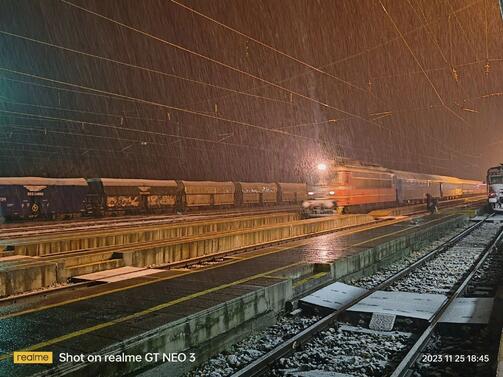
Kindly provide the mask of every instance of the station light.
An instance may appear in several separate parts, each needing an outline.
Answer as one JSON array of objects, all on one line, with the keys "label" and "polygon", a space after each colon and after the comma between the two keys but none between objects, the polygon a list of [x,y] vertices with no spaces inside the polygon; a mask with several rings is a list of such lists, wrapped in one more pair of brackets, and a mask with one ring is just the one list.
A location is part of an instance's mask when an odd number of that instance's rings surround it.
[{"label": "station light", "polygon": [[317,165],[317,169],[320,171],[325,171],[327,169],[327,165],[324,163],[320,163]]}]

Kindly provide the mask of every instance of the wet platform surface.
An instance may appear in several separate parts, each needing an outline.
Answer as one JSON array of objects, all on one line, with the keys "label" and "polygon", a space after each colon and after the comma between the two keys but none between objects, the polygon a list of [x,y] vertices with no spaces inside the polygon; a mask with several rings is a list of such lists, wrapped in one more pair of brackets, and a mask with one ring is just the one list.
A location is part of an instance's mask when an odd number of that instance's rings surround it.
[{"label": "wet platform surface", "polygon": [[70,292],[41,300],[35,304],[0,306],[0,376],[27,375],[46,369],[43,365],[13,365],[11,352],[20,350],[53,351],[56,360],[57,352],[86,353],[97,352],[120,341],[182,318],[244,294],[278,282],[278,278],[273,277],[274,273],[303,263],[326,262],[359,252],[425,226],[430,226],[439,223],[452,216],[443,214],[425,218],[417,224],[406,221],[382,227],[352,233],[345,235],[334,233],[237,255],[220,264],[195,270],[171,270],[152,275],[91,287],[82,292]]}]

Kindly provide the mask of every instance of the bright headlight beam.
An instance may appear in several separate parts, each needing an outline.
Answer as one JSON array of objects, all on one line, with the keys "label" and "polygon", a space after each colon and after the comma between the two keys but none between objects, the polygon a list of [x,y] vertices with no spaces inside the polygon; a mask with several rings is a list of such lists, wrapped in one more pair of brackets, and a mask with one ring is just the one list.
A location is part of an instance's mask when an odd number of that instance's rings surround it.
[{"label": "bright headlight beam", "polygon": [[327,165],[324,163],[320,163],[317,165],[317,169],[320,171],[325,171],[327,169]]}]

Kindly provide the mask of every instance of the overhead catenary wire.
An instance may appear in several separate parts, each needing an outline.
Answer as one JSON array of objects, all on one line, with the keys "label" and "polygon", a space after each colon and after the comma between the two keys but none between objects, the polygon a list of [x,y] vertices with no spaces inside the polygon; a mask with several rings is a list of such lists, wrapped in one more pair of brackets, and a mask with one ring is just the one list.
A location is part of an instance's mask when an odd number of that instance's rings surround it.
[{"label": "overhead catenary wire", "polygon": [[[223,23],[176,0],[169,0],[173,3],[203,18],[237,34],[244,38],[248,39],[261,46],[272,51],[297,63],[313,71],[329,77],[354,89],[362,92],[366,94],[370,94],[367,90],[352,83],[337,76],[325,71],[289,54],[274,47],[234,28]],[[379,98],[372,96],[373,97],[380,100]]]},{"label": "overhead catenary wire", "polygon": [[[37,132],[45,134],[50,134],[48,133],[63,135],[83,137],[107,140],[116,140],[120,142],[128,142],[127,150],[136,145],[141,147],[145,146],[144,141],[140,140],[120,137],[108,136],[76,132],[72,132],[57,130],[45,127],[33,127],[16,124],[0,124],[3,130],[8,130],[10,129],[33,132]],[[246,145],[238,144],[240,145],[230,144],[228,145],[239,147],[249,147],[250,149],[259,150],[263,152],[275,152],[277,151],[255,146]],[[177,142],[163,143],[151,140],[145,143],[149,145],[170,147]],[[204,149],[191,146],[186,146],[184,147],[190,150],[196,150],[208,152],[208,149]],[[126,148],[122,148],[119,152],[124,152]],[[180,142],[180,139],[176,140]]]},{"label": "overhead catenary wire", "polygon": [[[121,99],[126,100],[128,99],[118,98],[114,96],[113,95],[109,96],[105,96],[110,98]],[[89,93],[87,94],[96,95],[96,93],[95,93]],[[63,90],[62,88],[59,90]]]},{"label": "overhead catenary wire", "polygon": [[[53,82],[53,81],[60,84],[75,85],[56,80],[40,77],[42,76],[33,75],[7,69],[0,67],[0,71],[5,70],[12,73],[17,73],[22,75],[26,75],[32,77],[38,78],[42,80],[47,80]],[[119,129],[121,128],[125,130],[140,132],[144,132],[153,134],[157,134],[156,133],[155,131],[150,131],[134,129],[124,127],[114,126],[114,128]],[[71,120],[76,123],[80,123],[97,124],[96,122],[87,122],[79,120]],[[170,134],[169,136],[173,137],[186,138],[178,135]],[[95,89],[84,87],[77,85],[77,86],[82,88],[91,90],[95,90]],[[454,153],[461,155],[466,155],[459,152],[453,150],[453,154]],[[479,158],[479,156],[475,157],[468,155],[468,157]],[[214,143],[218,143],[218,141],[210,141]],[[205,138],[200,141],[207,141]],[[51,117],[45,117],[45,119],[49,119]],[[116,95],[116,94],[105,92],[106,93]],[[18,112],[19,116],[23,114]],[[230,144],[225,142],[221,144]],[[60,121],[63,118],[59,118]],[[163,133],[157,133],[162,135]],[[191,139],[197,139],[196,137]],[[164,134],[165,136],[169,135]]]},{"label": "overhead catenary wire", "polygon": [[487,6],[487,2],[486,0],[482,0],[484,4],[484,10],[485,28],[485,46],[486,60],[490,59],[489,58],[488,36],[488,25]]},{"label": "overhead catenary wire", "polygon": [[[419,74],[423,75],[423,71],[417,70],[418,71],[413,71],[398,73],[391,74],[371,77],[373,81],[383,80],[387,80],[393,78],[406,76],[410,76]],[[468,62],[464,63],[458,64],[455,66],[459,68],[477,65],[482,63],[486,63],[486,60],[477,60],[475,61]],[[429,73],[432,72],[438,72],[448,70],[451,68],[449,67],[439,67],[426,69],[424,71]],[[491,58],[493,59],[489,59],[489,62],[502,63],[503,59]]]},{"label": "overhead catenary wire", "polygon": [[[16,112],[0,110],[0,113],[10,114],[16,116],[26,116],[26,119],[41,119],[45,120],[69,122],[79,125],[87,125],[104,127],[109,128],[124,129],[128,131],[146,133],[150,135],[171,137],[183,140],[207,142],[213,144],[223,144],[229,146],[239,147],[270,152],[274,152],[274,150],[251,145],[231,143],[220,141],[198,138],[187,137],[174,134],[168,134],[159,132],[133,129],[85,121],[46,116],[36,114]],[[85,137],[105,139],[111,139],[121,141],[125,141],[141,145],[141,140],[130,139],[126,138],[91,134],[70,132],[51,129],[46,127],[31,127],[23,125],[14,125],[8,124],[3,126],[33,131],[37,131],[43,133],[54,133],[58,134]],[[332,146],[338,146],[345,149],[356,150],[367,150],[367,148],[349,145],[341,143],[331,143]],[[148,141],[149,145],[169,146],[173,143],[163,143]],[[428,159],[437,160],[448,160],[444,158],[439,158],[432,156],[422,156]],[[124,152],[122,150],[117,152]]]},{"label": "overhead catenary wire", "polygon": [[[15,145],[30,146],[35,147],[37,146],[51,148],[59,148],[69,150],[74,150],[76,149],[94,151],[99,152],[103,152],[118,153],[119,151],[100,148],[85,147],[77,146],[72,146],[57,144],[48,144],[32,143],[24,141],[22,142],[9,141],[9,145],[13,144]],[[0,141],[1,144],[4,141]]]},{"label": "overhead catenary wire", "polygon": [[78,125],[87,125],[111,129],[148,134],[152,136],[162,136],[179,139],[214,144],[220,144],[232,146],[239,146],[244,148],[249,147],[255,149],[263,150],[263,148],[253,146],[245,144],[227,142],[197,137],[193,137],[155,131],[138,129],[102,123],[87,121],[65,118],[29,113],[4,110],[0,109],[0,113],[11,115],[15,117],[21,116],[25,119],[41,119],[45,120],[66,122]]},{"label": "overhead catenary wire", "polygon": [[[63,49],[77,53],[81,53],[89,55],[94,57],[101,58],[101,57],[91,54],[68,48],[45,42],[24,36],[22,36],[12,33],[4,32],[4,34],[15,36],[33,41],[34,42],[40,43]],[[401,37],[397,37],[389,40],[381,44],[365,50],[361,52],[345,58],[343,58],[335,62],[330,63],[326,66],[332,65],[338,62],[353,58],[357,56],[362,54],[366,54],[370,51],[374,49],[379,48],[392,41],[399,39]],[[452,12],[450,13],[455,15],[459,12],[464,10],[472,6],[482,0],[477,0],[479,1],[474,2],[456,10],[451,7]],[[414,32],[423,28],[438,21],[432,21],[420,26],[420,27],[416,28],[403,34],[407,34],[413,32]],[[181,79],[186,79],[191,81],[195,81],[190,79],[177,76],[177,75],[170,75],[172,76],[176,76]],[[72,90],[61,88],[56,89],[61,90],[71,91]],[[105,59],[116,62],[114,59],[104,58]],[[30,83],[28,84],[43,86],[39,84]],[[387,77],[393,77],[396,75],[384,76]],[[85,93],[87,92],[74,91],[80,93]],[[374,76],[373,80],[380,79],[375,77]],[[99,94],[87,93],[93,95],[97,95]],[[298,76],[302,76],[305,74],[300,74]],[[17,80],[8,79],[12,81],[16,81]],[[290,77],[295,79],[295,76]],[[142,66],[137,68],[143,68]],[[54,88],[53,86],[48,88]],[[267,96],[263,99],[268,98]],[[117,63],[122,63],[121,61]],[[420,71],[416,73],[421,73]],[[6,77],[2,79],[7,79]],[[202,84],[207,84],[206,82]],[[239,93],[244,93],[243,91]],[[222,96],[218,98],[223,98]]]},{"label": "overhead catenary wire", "polygon": [[[225,63],[184,47],[180,45],[173,43],[149,33],[126,24],[84,7],[75,4],[66,0],[59,0],[68,5],[95,16],[106,20],[120,26],[162,43],[190,54],[228,69],[259,81],[303,99],[317,104],[325,108],[329,108],[354,117],[377,127],[382,130],[385,129],[382,125],[365,118],[360,115],[349,112],[337,107],[328,104],[311,97],[284,87],[280,85]],[[390,133],[390,129],[386,129]]]},{"label": "overhead catenary wire", "polygon": [[[462,31],[463,36],[468,44],[472,44],[468,37],[465,29],[460,21],[458,15],[457,17],[457,13],[453,13],[454,9],[450,0],[446,0],[446,1],[450,8],[452,13],[451,13],[454,17],[458,25]],[[476,46],[471,46],[475,57],[475,60],[478,61],[479,59]]]},{"label": "overhead catenary wire", "polygon": [[48,42],[14,33],[3,30],[0,30],[0,34],[21,39],[46,46],[81,55],[124,66],[129,68],[138,69],[143,71],[160,75],[174,79],[180,80],[191,83],[209,87],[220,90],[231,92],[235,94],[243,95],[266,101],[277,102],[288,105],[292,105],[289,101],[263,96],[258,95],[237,90],[198,80],[192,79],[178,75],[165,72],[155,69],[141,66],[134,64],[113,59],[79,50],[74,49]]},{"label": "overhead catenary wire", "polygon": [[[3,102],[15,104],[16,105],[33,107],[68,112],[85,113],[100,116],[115,117],[121,119],[128,119],[143,120],[149,122],[156,122],[165,123],[169,121],[169,119],[152,118],[144,117],[113,113],[106,113],[75,109],[74,108],[40,105],[31,103],[7,100],[9,99],[6,97],[0,96]],[[91,92],[82,91],[40,84],[22,80],[18,80],[5,77],[0,77],[0,80],[6,80],[11,82],[24,84],[32,86],[45,88],[58,91],[65,91],[85,95],[89,95],[101,97],[113,100],[132,102],[136,101],[113,96],[99,94]],[[355,119],[352,117],[348,117],[344,118],[338,118],[337,121],[351,119]],[[291,128],[289,127],[277,127],[278,129],[287,128]]]},{"label": "overhead catenary wire", "polygon": [[141,103],[173,110],[201,117],[225,122],[236,125],[257,129],[267,132],[305,139],[312,140],[312,138],[300,135],[290,133],[285,131],[264,127],[249,123],[232,119],[220,117],[216,115],[194,111],[192,110],[164,104],[157,102],[113,92],[68,82],[45,77],[4,67],[0,67],[0,71],[12,73],[23,76],[42,80],[87,90],[99,93],[106,94],[127,99]]},{"label": "overhead catenary wire", "polygon": [[424,69],[407,41],[384,5],[381,0],[378,0],[384,12],[393,26],[396,31],[400,36],[401,39],[412,56],[415,62],[423,73],[443,107],[451,113],[465,124],[469,126],[465,119],[455,112],[448,106],[445,103],[443,99],[427,73]]},{"label": "overhead catenary wire", "polygon": [[[321,66],[318,68],[325,69],[340,63],[354,59],[382,48],[393,42],[400,40],[400,36],[396,36],[398,37],[391,38],[370,48],[366,48],[358,52],[336,60]],[[468,9],[475,5],[479,4],[483,0],[475,0],[475,1],[452,11],[449,15],[455,15]],[[281,84],[289,81],[303,77],[309,73],[304,72],[294,75],[288,77],[282,80],[277,82]],[[410,30],[403,33],[405,35],[413,34],[423,29],[426,25],[425,24],[418,27]],[[250,91],[259,89],[267,87],[267,85],[258,85],[247,89],[244,91]],[[435,24],[443,21],[443,17],[439,17],[438,19],[430,22],[427,25],[429,25]],[[230,95],[226,95],[210,99],[214,101],[228,97]]]},{"label": "overhead catenary wire", "polygon": [[[71,108],[43,105],[31,103],[10,100],[6,97],[0,95],[0,101],[6,103],[14,105],[23,106],[33,107],[35,108],[51,110],[55,110],[63,112],[73,112],[81,114],[89,114],[93,115],[106,117],[110,118],[111,117],[120,119],[123,118],[130,118],[129,116],[112,113],[107,113],[91,111],[82,110]],[[156,120],[155,118],[150,120]],[[167,120],[161,120],[164,122]]]},{"label": "overhead catenary wire", "polygon": [[[452,70],[453,78],[463,91],[466,98],[467,92],[463,85],[460,83],[457,72],[455,71],[455,67],[451,56],[451,61],[448,60],[439,44],[435,35],[428,25],[425,29],[430,36],[438,50],[441,56],[448,68]],[[411,2],[411,0],[407,0],[408,4],[413,10],[417,17],[423,22],[428,22],[426,15],[422,8],[418,7],[423,17],[421,20],[421,16]],[[451,50],[452,52],[452,47]]]}]

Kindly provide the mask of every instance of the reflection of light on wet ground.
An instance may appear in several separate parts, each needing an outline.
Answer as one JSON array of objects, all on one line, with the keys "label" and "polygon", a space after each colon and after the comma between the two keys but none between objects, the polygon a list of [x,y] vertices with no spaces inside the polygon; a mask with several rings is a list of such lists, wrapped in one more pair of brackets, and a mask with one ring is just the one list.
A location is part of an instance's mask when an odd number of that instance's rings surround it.
[{"label": "reflection of light on wet ground", "polygon": [[346,237],[338,237],[335,235],[329,235],[313,238],[311,243],[303,247],[305,253],[304,260],[311,263],[329,262],[347,255],[348,241]]}]

